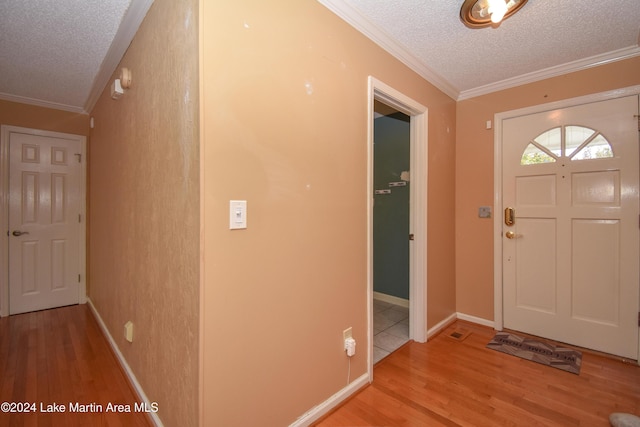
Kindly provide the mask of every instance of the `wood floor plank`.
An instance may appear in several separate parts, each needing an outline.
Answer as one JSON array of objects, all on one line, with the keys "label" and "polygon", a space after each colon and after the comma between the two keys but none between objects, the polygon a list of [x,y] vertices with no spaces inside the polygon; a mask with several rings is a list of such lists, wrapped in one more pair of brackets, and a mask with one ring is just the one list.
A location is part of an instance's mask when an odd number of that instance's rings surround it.
[{"label": "wood floor plank", "polygon": [[[584,352],[580,376],[485,348],[495,332],[490,328],[459,320],[426,344],[410,342],[374,366],[374,382],[314,425],[321,427],[360,426],[422,426],[429,425],[464,426],[609,426],[608,417],[613,411],[640,414],[640,367],[634,363],[627,363],[607,356]],[[462,328],[472,333],[462,341],[456,341],[447,335]]]},{"label": "wood floor plank", "polygon": [[[34,403],[37,410],[33,413],[0,413],[0,426],[33,426],[37,427],[62,426],[148,427],[152,425],[146,413],[107,413],[106,408],[109,403],[129,405],[133,409],[138,400],[92,314],[86,304],[0,318],[0,402]],[[65,407],[65,413],[46,412],[54,403]],[[79,408],[78,404],[87,406],[88,411],[69,412],[72,404]]]}]

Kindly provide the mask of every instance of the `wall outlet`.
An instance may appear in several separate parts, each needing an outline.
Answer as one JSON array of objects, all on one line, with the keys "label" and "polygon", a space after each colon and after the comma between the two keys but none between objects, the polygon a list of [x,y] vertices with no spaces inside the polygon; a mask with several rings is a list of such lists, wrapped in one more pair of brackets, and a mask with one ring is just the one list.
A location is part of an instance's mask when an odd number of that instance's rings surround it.
[{"label": "wall outlet", "polygon": [[128,342],[132,342],[133,340],[133,323],[130,321],[129,321],[125,324],[124,328],[124,332],[125,338]]},{"label": "wall outlet", "polygon": [[349,357],[353,356],[355,353],[355,340],[352,335],[352,327],[349,327],[343,331],[343,335],[344,349]]},{"label": "wall outlet", "polygon": [[356,344],[355,339],[351,338],[349,338],[345,340],[345,350],[348,357],[352,357],[355,353],[356,349]]},{"label": "wall outlet", "polygon": [[349,327],[343,331],[343,340],[347,340],[348,338],[352,338],[352,327]]}]

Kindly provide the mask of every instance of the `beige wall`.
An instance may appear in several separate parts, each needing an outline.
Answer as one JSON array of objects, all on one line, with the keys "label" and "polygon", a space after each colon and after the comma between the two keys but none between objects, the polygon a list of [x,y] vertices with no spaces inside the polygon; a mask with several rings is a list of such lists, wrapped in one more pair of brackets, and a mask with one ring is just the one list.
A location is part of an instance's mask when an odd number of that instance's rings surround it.
[{"label": "beige wall", "polygon": [[[494,320],[493,291],[493,220],[478,219],[477,208],[483,205],[493,206],[493,131],[485,129],[486,121],[495,119],[493,114],[536,105],[640,84],[640,57],[610,64],[458,102],[457,109],[456,176],[456,311],[485,319]],[[494,215],[501,215],[500,207],[494,207]]]},{"label": "beige wall", "polygon": [[[198,414],[199,219],[198,28],[198,6],[196,0],[155,0],[120,65],[130,68],[133,78],[132,87],[117,101],[111,99],[108,86],[91,113],[95,120],[95,127],[91,133],[89,168],[90,180],[90,297],[149,399],[158,403],[160,417],[166,426],[197,426]],[[134,342],[124,341],[123,325],[130,320],[134,322]]]},{"label": "beige wall", "polygon": [[[351,363],[351,380],[366,373],[367,335],[366,229],[367,207],[367,76],[372,75],[429,108],[429,138],[428,285],[430,327],[455,311],[454,224],[451,217],[454,207],[455,102],[420,78],[314,0],[247,1],[237,2],[201,2],[203,23],[201,37],[202,144],[201,165],[203,246],[202,261],[202,409],[204,426],[287,425],[346,386],[349,361],[342,348],[342,330],[351,326],[359,348]],[[230,199],[248,200],[248,230],[228,230]]]},{"label": "beige wall", "polygon": [[52,109],[36,106],[8,101],[0,100],[0,124],[66,133],[87,136],[89,133],[89,117],[87,114],[75,113]]}]

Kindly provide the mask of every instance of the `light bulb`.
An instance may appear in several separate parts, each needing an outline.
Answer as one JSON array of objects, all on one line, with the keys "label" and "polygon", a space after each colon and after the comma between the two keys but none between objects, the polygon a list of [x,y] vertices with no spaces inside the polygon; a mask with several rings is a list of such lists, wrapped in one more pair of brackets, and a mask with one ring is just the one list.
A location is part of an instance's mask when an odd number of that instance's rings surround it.
[{"label": "light bulb", "polygon": [[506,2],[503,0],[489,0],[489,4],[488,11],[491,15],[491,21],[494,23],[499,23],[503,18],[506,13],[507,13],[508,9]]}]

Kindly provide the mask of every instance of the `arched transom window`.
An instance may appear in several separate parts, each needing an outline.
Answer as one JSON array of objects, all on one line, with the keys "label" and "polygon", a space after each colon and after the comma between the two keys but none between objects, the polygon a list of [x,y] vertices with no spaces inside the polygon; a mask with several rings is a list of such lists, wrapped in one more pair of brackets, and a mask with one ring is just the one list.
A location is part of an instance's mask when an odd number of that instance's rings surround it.
[{"label": "arched transom window", "polygon": [[557,127],[546,131],[535,138],[528,144],[521,158],[521,165],[528,165],[546,163],[552,163],[564,158],[573,161],[613,157],[613,151],[611,146],[607,139],[599,132],[593,129],[581,126],[570,125]]}]

